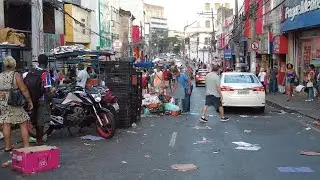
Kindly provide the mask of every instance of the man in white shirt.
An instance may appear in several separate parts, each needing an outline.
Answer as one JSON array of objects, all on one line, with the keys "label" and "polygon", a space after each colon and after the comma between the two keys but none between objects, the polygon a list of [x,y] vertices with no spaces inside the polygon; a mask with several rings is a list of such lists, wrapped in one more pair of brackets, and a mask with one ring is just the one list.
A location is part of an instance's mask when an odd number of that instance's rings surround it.
[{"label": "man in white shirt", "polygon": [[77,81],[76,85],[81,87],[84,88],[85,88],[87,81],[87,80],[89,77],[89,75],[86,70],[83,63],[82,63],[78,64],[78,66],[79,72],[77,76]]}]

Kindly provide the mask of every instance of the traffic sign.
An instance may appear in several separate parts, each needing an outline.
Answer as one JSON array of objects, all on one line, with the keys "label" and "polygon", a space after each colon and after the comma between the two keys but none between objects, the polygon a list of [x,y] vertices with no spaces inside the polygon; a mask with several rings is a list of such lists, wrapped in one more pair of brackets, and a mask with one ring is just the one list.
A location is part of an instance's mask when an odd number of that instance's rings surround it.
[{"label": "traffic sign", "polygon": [[255,41],[255,43],[254,41],[251,45],[251,48],[255,51],[257,51],[259,48],[259,43]]},{"label": "traffic sign", "polygon": [[122,42],[119,40],[115,40],[113,43],[113,45],[114,49],[118,49],[122,47]]}]

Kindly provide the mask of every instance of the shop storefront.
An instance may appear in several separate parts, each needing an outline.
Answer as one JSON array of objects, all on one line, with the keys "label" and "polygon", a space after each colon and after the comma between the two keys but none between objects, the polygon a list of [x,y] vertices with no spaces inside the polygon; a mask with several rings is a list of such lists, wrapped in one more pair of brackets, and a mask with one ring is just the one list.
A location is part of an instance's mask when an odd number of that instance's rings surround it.
[{"label": "shop storefront", "polygon": [[314,64],[316,67],[320,68],[320,2],[317,0],[293,0],[284,3],[283,14],[283,21],[281,24],[280,29],[282,33],[287,33],[288,37],[288,52],[286,58],[287,62],[293,63],[297,72],[300,76],[300,80],[302,80],[306,72],[307,68],[310,64]]},{"label": "shop storefront", "polygon": [[273,67],[278,69],[278,84],[279,84],[283,83],[284,75],[285,77],[286,65],[286,55],[288,52],[288,40],[286,36],[282,35],[277,35],[273,37],[273,41],[272,52],[273,54],[272,58],[273,62]]}]

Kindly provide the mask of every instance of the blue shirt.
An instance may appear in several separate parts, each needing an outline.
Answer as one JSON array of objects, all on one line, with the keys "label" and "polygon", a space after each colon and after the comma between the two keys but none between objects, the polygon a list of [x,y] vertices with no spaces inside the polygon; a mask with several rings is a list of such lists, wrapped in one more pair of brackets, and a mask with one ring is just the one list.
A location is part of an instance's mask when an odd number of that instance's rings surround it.
[{"label": "blue shirt", "polygon": [[176,81],[182,85],[184,89],[188,89],[189,87],[188,80],[188,76],[184,73],[180,73],[180,76],[175,78]]}]

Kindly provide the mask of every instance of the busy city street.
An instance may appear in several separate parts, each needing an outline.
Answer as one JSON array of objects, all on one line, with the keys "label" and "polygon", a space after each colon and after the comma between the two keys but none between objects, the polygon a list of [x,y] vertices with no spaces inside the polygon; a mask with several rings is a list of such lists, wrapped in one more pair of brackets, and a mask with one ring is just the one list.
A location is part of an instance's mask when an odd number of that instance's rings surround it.
[{"label": "busy city street", "polygon": [[[61,149],[61,163],[58,169],[48,172],[26,176],[12,172],[10,168],[0,169],[1,179],[7,180],[22,179],[30,180],[53,179],[175,179],[183,180],[188,179],[210,179],[229,180],[233,179],[242,180],[280,180],[287,179],[298,180],[302,178],[310,180],[318,180],[320,168],[318,156],[306,156],[300,155],[300,151],[319,151],[320,131],[308,124],[312,124],[312,120],[300,115],[288,113],[268,106],[265,114],[256,114],[252,109],[229,109],[227,114],[230,119],[230,122],[220,122],[216,112],[212,108],[208,112],[209,123],[200,123],[200,110],[204,104],[204,87],[194,89],[191,102],[192,111],[188,114],[177,116],[145,117],[133,127],[129,129],[120,129],[113,139],[96,141],[81,140],[80,136],[95,133],[88,130],[81,134],[76,134],[71,138],[66,131],[55,132],[50,136],[47,144],[57,146]],[[194,164],[198,169],[185,172],[180,172],[171,168],[172,164]],[[258,147],[251,149],[235,149],[239,146],[234,142],[246,142]],[[1,152],[0,160],[5,161],[9,157]],[[290,168],[301,168],[294,173],[290,172]],[[285,171],[281,173],[281,167],[289,167]]]}]

